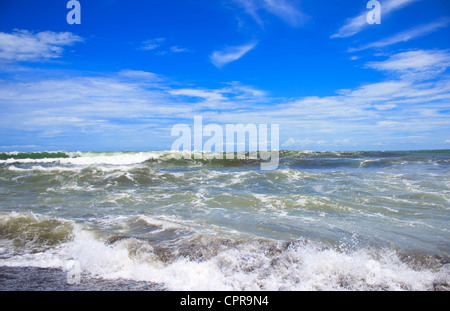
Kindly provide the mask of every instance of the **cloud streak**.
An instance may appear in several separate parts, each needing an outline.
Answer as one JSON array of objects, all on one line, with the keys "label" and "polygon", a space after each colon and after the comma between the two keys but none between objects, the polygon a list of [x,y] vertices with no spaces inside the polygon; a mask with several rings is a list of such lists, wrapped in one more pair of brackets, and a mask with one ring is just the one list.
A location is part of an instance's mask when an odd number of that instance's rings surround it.
[{"label": "cloud streak", "polygon": [[262,11],[270,14],[275,16],[279,18],[292,27],[296,27],[300,26],[307,20],[307,16],[301,11],[291,3],[285,0],[233,0],[237,3],[244,9],[246,13],[252,17],[256,23],[263,27],[264,23],[263,19],[260,12]]},{"label": "cloud streak", "polygon": [[440,50],[415,50],[413,51],[404,52],[393,55],[384,61],[373,62],[369,62],[366,66],[377,70],[389,72],[400,77],[400,78],[408,80],[412,79],[415,80],[421,80],[433,78],[446,70],[450,67],[450,54],[448,51]]},{"label": "cloud streak", "polygon": [[233,62],[241,58],[250,51],[255,48],[258,43],[259,42],[254,41],[237,46],[228,47],[222,50],[214,51],[210,57],[210,61],[217,67],[220,68],[224,66],[229,63]]},{"label": "cloud streak", "polygon": [[138,48],[139,50],[148,51],[155,51],[157,55],[162,55],[172,53],[181,53],[190,52],[190,50],[186,48],[178,46],[172,46],[168,47],[167,39],[162,37],[159,38],[149,39],[142,41],[140,47]]},{"label": "cloud streak", "polygon": [[381,40],[371,43],[362,46],[357,48],[351,48],[347,51],[351,52],[355,52],[371,48],[381,48],[402,42],[407,42],[424,36],[432,33],[440,29],[447,27],[450,23],[450,19],[446,18],[439,21],[430,23],[413,28],[402,32]]},{"label": "cloud streak", "polygon": [[[358,15],[352,18],[347,19],[345,23],[336,33],[331,36],[331,38],[343,38],[350,37],[360,32],[365,29],[368,25],[367,20],[367,15],[370,10],[366,10]],[[382,19],[395,11],[403,8],[408,5],[421,0],[389,0],[381,2],[381,7]]]},{"label": "cloud streak", "polygon": [[47,31],[35,33],[24,30],[16,30],[11,33],[6,33],[0,32],[0,61],[12,62],[21,61],[42,61],[61,57],[65,46],[70,46],[78,42],[83,42],[82,38],[70,32],[58,32]]}]

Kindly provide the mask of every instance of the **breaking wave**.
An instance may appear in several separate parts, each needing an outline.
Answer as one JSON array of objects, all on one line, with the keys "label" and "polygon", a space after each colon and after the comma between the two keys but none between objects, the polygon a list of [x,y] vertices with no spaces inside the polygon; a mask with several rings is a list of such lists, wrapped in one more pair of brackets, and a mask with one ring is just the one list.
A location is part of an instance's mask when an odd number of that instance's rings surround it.
[{"label": "breaking wave", "polygon": [[[19,237],[30,244],[35,243],[33,252],[11,257],[5,255],[0,260],[1,266],[56,268],[67,271],[68,262],[79,263],[82,275],[100,279],[154,282],[169,290],[380,290],[450,290],[450,266],[437,257],[403,253],[391,249],[348,247],[344,245],[329,245],[303,239],[289,242],[264,239],[243,239],[221,238],[210,234],[198,233],[182,238],[174,238],[177,230],[183,230],[183,225],[145,216],[122,217],[106,221],[122,226],[139,226],[142,234],[135,236],[125,233],[97,232],[62,219],[50,219],[36,215],[12,213],[0,216],[2,243]],[[164,233],[170,238],[165,243],[152,241],[151,235]]]},{"label": "breaking wave", "polygon": [[[256,166],[264,162],[258,152],[255,158],[251,158],[248,152],[239,154],[235,153],[232,159],[227,159],[226,153],[203,153],[196,152],[192,153],[169,151],[123,152],[76,152],[56,151],[54,152],[41,152],[21,153],[17,152],[7,153],[0,153],[0,165],[47,164],[56,164],[70,166],[123,165],[131,165],[144,164],[155,167],[235,167]],[[282,165],[290,167],[305,168],[359,167],[379,167],[412,164],[427,162],[446,165],[450,162],[450,150],[424,151],[372,152],[366,151],[362,152],[321,152],[280,150],[279,157]]]}]

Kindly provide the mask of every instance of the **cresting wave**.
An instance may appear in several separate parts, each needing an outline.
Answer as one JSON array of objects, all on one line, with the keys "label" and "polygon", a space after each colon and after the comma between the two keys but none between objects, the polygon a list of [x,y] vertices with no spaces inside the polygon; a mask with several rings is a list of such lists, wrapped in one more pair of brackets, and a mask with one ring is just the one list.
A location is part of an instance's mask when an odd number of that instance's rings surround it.
[{"label": "cresting wave", "polygon": [[182,224],[141,215],[104,220],[124,229],[131,224],[145,225],[151,229],[146,236],[133,236],[125,232],[119,233],[97,231],[64,219],[50,218],[28,213],[12,213],[0,215],[2,251],[7,243],[19,237],[26,242],[26,247],[15,245],[21,252],[14,255],[6,253],[0,258],[0,266],[55,268],[67,271],[69,262],[76,262],[80,265],[82,276],[110,280],[125,280],[154,282],[169,290],[355,290],[450,290],[450,265],[444,265],[438,257],[399,253],[391,249],[371,248],[352,248],[345,245],[332,246],[304,239],[289,242],[264,239],[241,239],[221,238],[200,231],[187,237],[165,243],[157,243],[151,239],[152,234],[160,234],[165,231],[185,229]]},{"label": "cresting wave", "polygon": [[[37,252],[41,251],[72,239],[73,227],[73,223],[62,219],[46,218],[41,218],[32,213],[13,213],[9,214],[4,214],[0,216],[0,240],[4,243],[10,243],[14,251]],[[4,250],[5,256],[8,252]]]},{"label": "cresting wave", "polygon": [[[234,159],[226,159],[225,153],[219,154],[223,159],[196,159],[193,153],[190,158],[183,154],[184,159],[175,159],[181,152],[168,151],[124,152],[78,152],[55,151],[53,152],[40,152],[22,153],[18,152],[0,153],[0,165],[29,164],[53,164],[82,166],[105,165],[128,165],[145,164],[157,167],[229,167],[256,166],[263,161],[258,155],[255,159],[249,159],[247,153],[244,159],[239,159],[235,153]],[[368,151],[352,152],[323,152],[279,150],[281,165],[303,168],[361,167],[379,167],[431,162],[437,165],[448,165],[450,161],[450,150],[420,151],[384,151],[372,152]]]}]

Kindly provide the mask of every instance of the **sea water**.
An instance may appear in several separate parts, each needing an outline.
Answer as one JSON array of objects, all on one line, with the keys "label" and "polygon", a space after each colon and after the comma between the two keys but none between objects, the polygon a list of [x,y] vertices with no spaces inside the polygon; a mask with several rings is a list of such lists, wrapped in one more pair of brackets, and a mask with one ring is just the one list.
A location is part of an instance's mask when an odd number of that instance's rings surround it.
[{"label": "sea water", "polygon": [[[173,152],[70,152],[0,153],[0,290],[110,290],[405,290],[450,290],[450,150],[430,151],[360,152],[327,152],[281,151],[278,170],[262,171],[258,160],[217,160],[175,159]],[[70,272],[75,265],[79,274],[78,282],[70,282]]]}]

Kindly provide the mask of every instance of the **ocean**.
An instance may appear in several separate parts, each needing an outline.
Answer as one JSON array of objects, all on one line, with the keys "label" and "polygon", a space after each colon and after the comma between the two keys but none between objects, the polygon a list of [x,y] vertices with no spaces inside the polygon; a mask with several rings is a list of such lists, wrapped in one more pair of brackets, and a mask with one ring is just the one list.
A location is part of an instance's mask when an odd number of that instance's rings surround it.
[{"label": "ocean", "polygon": [[218,160],[176,159],[173,152],[165,151],[142,152],[68,152],[0,153],[0,290],[80,290],[229,291],[353,291],[392,290],[419,291],[450,290],[450,149],[429,151],[333,152],[281,151],[278,169],[271,171],[260,170],[260,160]]}]

